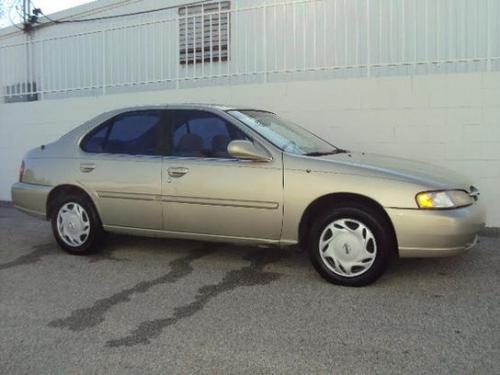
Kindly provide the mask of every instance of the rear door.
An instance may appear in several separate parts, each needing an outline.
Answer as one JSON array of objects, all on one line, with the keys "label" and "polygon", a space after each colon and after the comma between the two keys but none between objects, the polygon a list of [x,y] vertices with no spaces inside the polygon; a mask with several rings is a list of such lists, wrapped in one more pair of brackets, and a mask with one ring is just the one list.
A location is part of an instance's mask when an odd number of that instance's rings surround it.
[{"label": "rear door", "polygon": [[123,113],[107,121],[84,138],[81,145],[83,155],[80,161],[80,177],[81,183],[94,193],[100,209],[101,219],[105,225],[151,229],[161,229],[163,225],[162,220],[161,193],[161,171],[162,165],[161,150],[164,131],[164,112],[156,110],[142,110]]},{"label": "rear door", "polygon": [[282,215],[282,168],[281,153],[270,162],[243,161],[232,158],[227,151],[227,145],[233,139],[250,139],[241,129],[215,113],[198,110],[170,110],[169,115],[170,120],[169,143],[169,155],[163,159],[163,191],[164,229],[170,231],[236,237],[257,238],[279,240],[281,231]]}]

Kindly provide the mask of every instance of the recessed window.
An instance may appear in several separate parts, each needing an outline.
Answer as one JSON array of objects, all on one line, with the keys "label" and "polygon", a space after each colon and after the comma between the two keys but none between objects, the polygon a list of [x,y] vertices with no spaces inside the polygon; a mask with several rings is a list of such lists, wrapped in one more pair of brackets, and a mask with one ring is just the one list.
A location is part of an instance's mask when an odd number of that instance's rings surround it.
[{"label": "recessed window", "polygon": [[179,8],[179,60],[180,64],[190,64],[206,62],[227,61],[229,57],[230,29],[230,1],[220,1],[213,3],[192,5]]}]

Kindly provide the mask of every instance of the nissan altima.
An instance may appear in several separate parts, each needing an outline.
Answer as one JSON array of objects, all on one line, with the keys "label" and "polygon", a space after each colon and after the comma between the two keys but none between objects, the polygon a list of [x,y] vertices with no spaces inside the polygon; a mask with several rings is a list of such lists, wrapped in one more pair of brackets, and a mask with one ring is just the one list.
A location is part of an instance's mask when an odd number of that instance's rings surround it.
[{"label": "nissan altima", "polygon": [[352,286],[366,285],[374,281],[383,273],[392,257],[435,257],[459,254],[471,248],[477,241],[477,234],[484,225],[485,212],[479,199],[479,192],[469,180],[446,169],[415,161],[341,149],[271,112],[250,108],[192,104],[127,108],[103,114],[81,125],[54,142],[29,151],[21,163],[19,181],[12,186],[12,196],[15,206],[25,212],[51,220],[54,237],[62,248],[70,254],[84,255],[96,250],[102,245],[106,232],[260,245],[297,246],[307,250],[313,265],[322,277],[333,283]]}]

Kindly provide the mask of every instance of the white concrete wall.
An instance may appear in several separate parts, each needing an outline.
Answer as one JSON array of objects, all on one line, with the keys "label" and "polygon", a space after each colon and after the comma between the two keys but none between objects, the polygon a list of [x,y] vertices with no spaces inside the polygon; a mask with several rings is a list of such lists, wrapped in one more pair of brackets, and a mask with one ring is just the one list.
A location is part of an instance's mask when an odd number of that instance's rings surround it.
[{"label": "white concrete wall", "polygon": [[0,105],[0,199],[10,200],[10,186],[17,178],[19,164],[25,151],[31,148],[51,141],[86,120],[106,110],[131,105],[182,102],[206,102],[236,104],[259,107],[275,111],[305,126],[339,146],[351,149],[381,153],[422,160],[448,167],[473,178],[489,209],[487,222],[489,226],[500,226],[500,109],[500,73],[469,73],[457,74],[365,79],[325,80],[199,88],[85,98],[76,98]]},{"label": "white concrete wall", "polygon": [[[411,0],[311,0],[307,1],[281,0],[232,0],[230,16],[230,60],[221,63],[216,62],[192,65],[179,64],[179,25],[177,8],[141,15],[80,23],[54,24],[36,28],[28,35],[13,27],[0,31],[0,100],[7,88],[28,82],[36,82],[36,89],[44,99],[89,96],[105,91],[109,94],[152,90],[157,88],[190,87],[198,86],[287,81],[317,78],[342,78],[491,71],[500,71],[500,44],[497,37],[500,33],[500,0],[453,0],[433,1]],[[189,0],[101,0],[50,16],[55,19],[100,17],[189,3]],[[202,28],[197,26],[197,36]]]}]

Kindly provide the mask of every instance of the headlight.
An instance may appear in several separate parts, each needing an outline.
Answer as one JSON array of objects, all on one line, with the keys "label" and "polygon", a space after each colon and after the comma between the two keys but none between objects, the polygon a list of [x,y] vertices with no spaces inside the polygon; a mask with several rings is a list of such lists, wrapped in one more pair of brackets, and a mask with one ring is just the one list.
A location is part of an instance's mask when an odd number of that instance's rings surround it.
[{"label": "headlight", "polygon": [[474,200],[468,193],[462,190],[450,190],[448,191],[438,191],[422,192],[416,195],[416,201],[419,208],[432,209],[454,208],[466,206],[472,204]]}]

